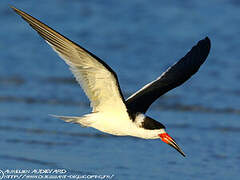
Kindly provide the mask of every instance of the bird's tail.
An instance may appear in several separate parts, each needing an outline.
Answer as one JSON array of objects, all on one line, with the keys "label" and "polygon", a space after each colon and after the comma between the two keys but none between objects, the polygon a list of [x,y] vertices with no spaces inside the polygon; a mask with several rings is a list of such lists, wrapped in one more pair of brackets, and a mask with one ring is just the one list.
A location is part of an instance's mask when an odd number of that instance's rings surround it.
[{"label": "bird's tail", "polygon": [[49,115],[63,120],[66,122],[79,124],[83,127],[88,127],[91,123],[92,122],[89,117],[89,115],[85,115],[81,117],[69,116],[63,116],[53,115]]}]

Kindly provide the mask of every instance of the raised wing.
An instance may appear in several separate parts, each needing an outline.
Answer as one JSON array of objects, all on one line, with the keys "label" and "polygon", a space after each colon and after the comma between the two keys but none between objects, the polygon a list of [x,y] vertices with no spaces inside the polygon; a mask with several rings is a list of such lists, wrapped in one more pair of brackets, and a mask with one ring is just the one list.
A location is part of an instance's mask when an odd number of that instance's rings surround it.
[{"label": "raised wing", "polygon": [[195,74],[206,59],[209,53],[211,44],[210,40],[207,36],[206,38],[198,42],[198,44],[193,47],[188,53],[175,64],[169,68],[158,78],[152,82],[146,85],[141,89],[129,97],[125,102],[128,109],[135,112],[140,112],[145,113],[152,103],[162,95],[174,88],[180,85],[190,78],[194,74]]},{"label": "raised wing", "polygon": [[124,103],[122,94],[119,85],[117,77],[114,71],[105,63],[100,59],[93,54],[83,48],[52,29],[38,20],[24,12],[16,8],[12,7],[14,11],[20,15],[25,21],[27,21],[32,28],[37,31],[40,36],[46,40],[46,41],[58,54],[69,66],[75,77],[81,86],[91,102],[91,107],[93,108],[93,112],[104,111],[108,111],[110,108],[112,112],[116,109],[121,112],[121,110],[126,111],[126,107]]}]

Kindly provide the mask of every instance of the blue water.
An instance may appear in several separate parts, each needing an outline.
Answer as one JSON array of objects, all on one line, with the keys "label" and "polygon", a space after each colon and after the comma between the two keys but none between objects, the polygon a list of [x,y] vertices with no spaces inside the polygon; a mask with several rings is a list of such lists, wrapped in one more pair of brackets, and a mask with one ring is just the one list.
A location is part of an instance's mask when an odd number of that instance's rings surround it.
[{"label": "blue water", "polygon": [[[199,180],[203,179],[220,180],[238,179],[240,172],[240,141],[238,137],[240,132],[240,51],[240,3],[236,0],[217,0],[201,1],[197,0],[149,1],[142,0],[104,1],[91,0],[87,1],[73,0],[12,1],[0,0],[0,7],[0,138],[0,170],[13,169],[66,169],[68,174],[81,174],[114,175],[112,179],[164,179]],[[22,9],[36,17],[100,57],[117,72],[124,95],[127,97],[147,83],[158,77],[162,72],[185,54],[199,40],[208,35],[212,41],[212,49],[206,62],[195,76],[182,86],[166,94],[152,105],[147,114],[165,124],[170,135],[175,138],[188,157],[184,158],[172,148],[157,140],[146,140],[129,137],[117,137],[104,134],[96,130],[66,123],[51,117],[47,114],[70,115],[81,115],[90,112],[89,103],[83,92],[73,78],[67,66],[27,24],[9,8],[10,4]]]}]

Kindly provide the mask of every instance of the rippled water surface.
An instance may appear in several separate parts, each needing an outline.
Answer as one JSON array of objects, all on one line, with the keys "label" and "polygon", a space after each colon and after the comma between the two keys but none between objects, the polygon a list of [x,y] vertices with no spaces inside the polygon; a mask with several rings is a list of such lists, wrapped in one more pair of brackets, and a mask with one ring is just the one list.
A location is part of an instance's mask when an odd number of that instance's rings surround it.
[{"label": "rippled water surface", "polygon": [[[73,0],[12,1],[0,0],[0,7],[0,129],[0,169],[32,169],[36,168],[65,169],[71,174],[105,174],[114,175],[113,179],[174,179],[191,180],[200,179],[222,180],[237,179],[240,174],[240,141],[239,137],[240,129],[240,50],[240,4],[237,0],[181,1],[146,1],[142,0],[104,1],[91,0],[87,1]],[[83,92],[73,78],[67,66],[29,26],[9,8],[9,3],[33,15],[103,59],[117,72],[124,95],[127,97],[144,85],[160,75],[168,67],[181,57],[199,40],[208,35],[212,41],[212,47],[211,52],[206,62],[197,74],[182,86],[166,94],[153,104],[147,114],[166,125],[168,131],[176,140],[183,149],[188,157],[184,158],[170,147],[157,140],[146,140],[129,137],[116,137],[104,134],[96,130],[65,123],[47,114],[70,115],[81,115],[90,112],[89,103]]]}]

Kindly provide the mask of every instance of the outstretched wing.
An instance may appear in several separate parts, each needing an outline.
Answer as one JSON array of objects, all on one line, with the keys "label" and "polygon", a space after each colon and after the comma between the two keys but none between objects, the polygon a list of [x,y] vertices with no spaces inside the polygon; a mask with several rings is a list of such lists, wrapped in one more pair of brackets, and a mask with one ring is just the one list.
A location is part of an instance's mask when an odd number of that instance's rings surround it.
[{"label": "outstretched wing", "polygon": [[32,28],[37,31],[40,36],[46,40],[46,41],[58,54],[69,66],[75,77],[81,86],[91,102],[91,105],[94,111],[92,112],[105,111],[117,109],[118,111],[122,110],[126,112],[126,107],[124,103],[123,97],[120,89],[117,77],[114,71],[105,63],[100,59],[93,54],[83,48],[52,29],[38,20],[24,12],[16,8],[12,7],[14,11],[22,17],[26,21],[27,21]]},{"label": "outstretched wing", "polygon": [[211,44],[210,40],[207,36],[205,39],[199,41],[197,45],[196,45],[182,58],[175,64],[169,68],[158,78],[152,82],[146,85],[141,89],[129,97],[125,102],[128,109],[135,112],[140,112],[145,113],[152,103],[162,95],[174,88],[180,85],[190,78],[194,74],[195,74],[206,59],[209,53]]}]

